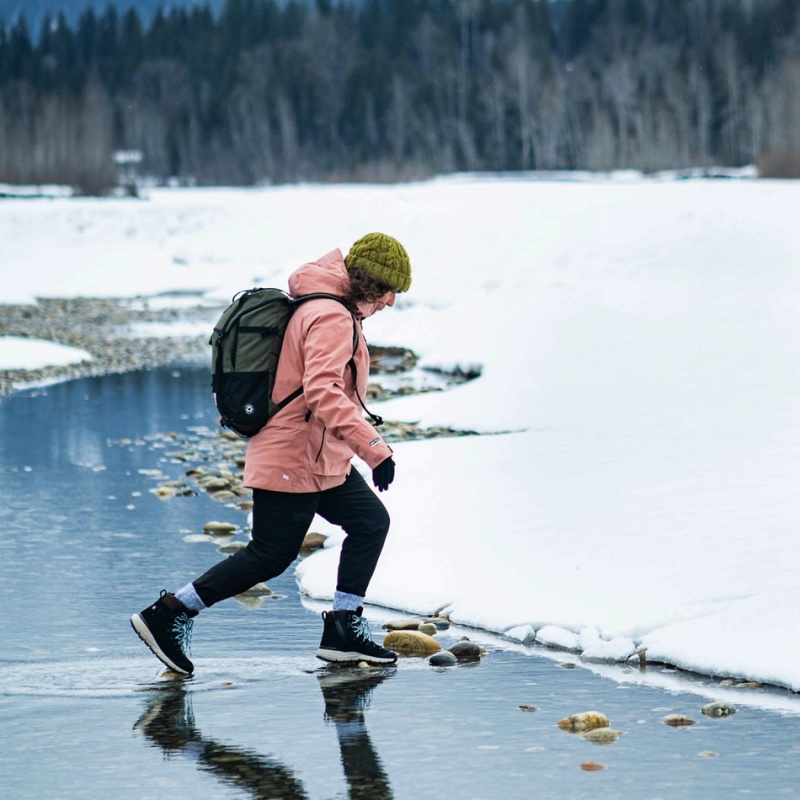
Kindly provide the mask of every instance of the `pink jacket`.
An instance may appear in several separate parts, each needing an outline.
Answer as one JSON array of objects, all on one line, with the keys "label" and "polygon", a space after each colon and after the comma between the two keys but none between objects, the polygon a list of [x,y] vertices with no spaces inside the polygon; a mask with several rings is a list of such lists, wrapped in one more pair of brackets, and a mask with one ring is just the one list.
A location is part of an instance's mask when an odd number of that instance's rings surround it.
[{"label": "pink jacket", "polygon": [[[343,305],[335,300],[315,299],[299,305],[289,322],[282,347],[272,399],[278,403],[302,385],[304,392],[274,416],[263,430],[249,441],[243,482],[250,488],[296,493],[325,490],[342,484],[351,468],[350,461],[355,453],[372,469],[392,454],[391,449],[372,425],[365,420],[357,397],[352,368],[348,365],[353,353],[353,317]],[[342,253],[337,249],[316,261],[303,265],[289,277],[289,290],[292,297],[317,292],[341,295],[340,285],[348,279]],[[358,393],[365,398],[369,368],[369,352],[361,330],[354,358],[358,377]]]}]

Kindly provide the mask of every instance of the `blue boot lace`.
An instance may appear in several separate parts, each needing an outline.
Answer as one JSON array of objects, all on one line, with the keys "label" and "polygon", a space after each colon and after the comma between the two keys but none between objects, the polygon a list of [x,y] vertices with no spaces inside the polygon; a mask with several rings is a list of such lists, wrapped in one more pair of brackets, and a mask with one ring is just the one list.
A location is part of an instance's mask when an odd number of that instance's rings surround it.
[{"label": "blue boot lace", "polygon": [[351,629],[355,637],[359,641],[373,641],[369,624],[365,617],[356,615],[354,614],[351,618]]},{"label": "blue boot lace", "polygon": [[172,626],[172,633],[175,640],[181,649],[186,655],[190,655],[191,641],[191,636],[194,624],[194,620],[185,613],[180,613],[175,616]]}]

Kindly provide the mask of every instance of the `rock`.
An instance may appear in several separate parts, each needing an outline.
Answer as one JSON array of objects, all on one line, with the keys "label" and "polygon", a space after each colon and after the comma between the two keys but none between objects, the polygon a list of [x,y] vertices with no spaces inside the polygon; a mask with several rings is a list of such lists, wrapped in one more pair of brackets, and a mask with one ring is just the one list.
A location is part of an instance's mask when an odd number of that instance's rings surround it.
[{"label": "rock", "polygon": [[450,620],[444,617],[434,616],[425,619],[424,622],[426,624],[433,624],[439,630],[447,630],[450,626]]},{"label": "rock", "polygon": [[315,551],[323,548],[328,537],[326,535],[316,532],[310,532],[305,535],[300,551],[300,554],[304,557]]},{"label": "rock", "polygon": [[609,727],[610,723],[607,717],[603,714],[597,711],[586,711],[566,717],[556,724],[564,731],[581,733],[590,731],[599,728],[605,728]]},{"label": "rock", "polygon": [[431,656],[428,663],[432,666],[439,666],[448,667],[456,665],[458,663],[458,659],[451,653],[449,651],[443,650]]},{"label": "rock", "polygon": [[222,490],[217,492],[212,493],[211,496],[214,500],[224,502],[236,502],[239,498],[235,493],[231,491]]},{"label": "rock", "polygon": [[245,548],[246,544],[242,542],[231,542],[231,543],[223,545],[217,548],[219,553],[225,555],[231,555],[237,552],[237,551]]},{"label": "rock", "polygon": [[720,701],[707,704],[702,707],[702,713],[707,716],[712,717],[726,717],[735,713],[736,709],[734,705]]},{"label": "rock", "polygon": [[176,492],[174,488],[163,486],[161,486],[151,491],[160,499],[170,499],[176,496]]},{"label": "rock", "polygon": [[385,636],[383,646],[388,649],[393,650],[401,655],[412,656],[424,656],[439,652],[442,646],[432,637],[417,631],[404,631],[392,631]]},{"label": "rock", "polygon": [[483,649],[476,643],[466,640],[461,640],[446,648],[460,661],[478,661],[484,653]]},{"label": "rock", "polygon": [[232,535],[237,530],[237,526],[231,523],[214,521],[208,521],[203,528],[204,532],[218,535],[222,534],[223,535],[227,534]]},{"label": "rock", "polygon": [[431,623],[426,623],[424,622],[419,624],[418,630],[421,632],[432,636],[436,634],[438,631],[437,627]]},{"label": "rock", "polygon": [[386,629],[391,631],[412,630],[418,630],[420,626],[420,623],[418,619],[410,618],[403,618],[386,622],[383,626]]},{"label": "rock", "polygon": [[221,491],[230,490],[231,484],[228,480],[216,477],[208,477],[206,478],[201,478],[198,482],[203,489],[210,493],[215,493]]},{"label": "rock", "polygon": [[677,714],[670,714],[663,719],[663,722],[667,725],[673,727],[685,727],[693,725],[697,722],[696,721],[683,715]]},{"label": "rock", "polygon": [[603,727],[591,730],[581,735],[583,739],[597,745],[607,745],[616,741],[622,733],[622,731]]},{"label": "rock", "polygon": [[585,762],[580,765],[581,769],[585,771],[598,771],[606,769],[604,766],[596,762]]},{"label": "rock", "polygon": [[530,705],[521,705],[517,707],[522,711],[529,712],[534,712],[538,710],[537,707]]},{"label": "rock", "polygon": [[197,496],[197,492],[192,488],[181,481],[175,481],[162,485],[166,488],[170,488],[174,490],[177,496],[188,497],[192,497]]}]

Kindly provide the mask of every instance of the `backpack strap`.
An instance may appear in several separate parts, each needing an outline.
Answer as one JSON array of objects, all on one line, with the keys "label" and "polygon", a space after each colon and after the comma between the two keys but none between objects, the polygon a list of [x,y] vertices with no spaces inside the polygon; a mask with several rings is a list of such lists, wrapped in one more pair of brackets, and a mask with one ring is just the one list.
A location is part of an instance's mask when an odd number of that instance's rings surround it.
[{"label": "backpack strap", "polygon": [[[343,298],[334,294],[322,293],[313,293],[292,298],[292,302],[295,306],[312,299],[330,299],[338,302],[347,309],[351,316],[353,324],[353,353],[348,363],[353,373],[355,392],[360,405],[369,417],[374,427],[380,427],[384,422],[382,417],[371,412],[366,406],[358,390],[358,375],[355,360],[359,339],[359,327],[357,319]],[[298,397],[303,393],[302,385],[277,405],[279,410]]]}]

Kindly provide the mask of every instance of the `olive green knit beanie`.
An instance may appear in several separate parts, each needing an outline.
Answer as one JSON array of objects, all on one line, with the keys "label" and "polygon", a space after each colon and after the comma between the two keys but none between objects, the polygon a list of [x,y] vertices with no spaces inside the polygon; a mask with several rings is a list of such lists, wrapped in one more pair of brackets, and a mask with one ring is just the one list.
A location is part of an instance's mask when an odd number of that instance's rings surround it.
[{"label": "olive green knit beanie", "polygon": [[388,286],[395,292],[406,292],[411,286],[411,267],[408,255],[404,248],[396,239],[381,233],[371,233],[364,236],[354,243],[345,259],[346,268],[358,267],[368,276]]}]

